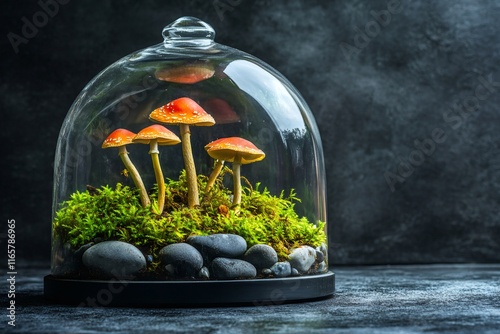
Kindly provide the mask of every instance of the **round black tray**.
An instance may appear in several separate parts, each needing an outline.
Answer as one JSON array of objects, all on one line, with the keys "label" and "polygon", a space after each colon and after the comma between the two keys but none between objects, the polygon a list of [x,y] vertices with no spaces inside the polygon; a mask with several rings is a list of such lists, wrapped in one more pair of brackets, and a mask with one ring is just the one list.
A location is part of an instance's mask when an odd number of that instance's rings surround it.
[{"label": "round black tray", "polygon": [[81,280],[57,278],[51,275],[44,277],[44,294],[46,298],[53,302],[83,306],[97,307],[106,306],[136,306],[151,307],[174,306],[215,306],[240,304],[245,305],[268,305],[327,298],[333,296],[335,288],[335,275],[331,272],[323,274],[299,276],[295,277],[241,280],[174,281],[132,281],[110,280]]}]

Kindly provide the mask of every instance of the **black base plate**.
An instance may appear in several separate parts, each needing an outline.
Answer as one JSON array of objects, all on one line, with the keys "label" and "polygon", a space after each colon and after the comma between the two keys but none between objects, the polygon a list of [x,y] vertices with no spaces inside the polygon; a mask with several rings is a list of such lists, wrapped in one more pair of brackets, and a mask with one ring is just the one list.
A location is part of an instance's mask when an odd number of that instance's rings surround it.
[{"label": "black base plate", "polygon": [[145,307],[190,306],[257,305],[268,305],[328,298],[333,296],[335,288],[335,275],[331,272],[323,274],[300,276],[296,277],[240,280],[184,281],[151,281],[87,280],[61,279],[48,274],[44,279],[44,296],[51,301],[78,306],[126,306]]}]

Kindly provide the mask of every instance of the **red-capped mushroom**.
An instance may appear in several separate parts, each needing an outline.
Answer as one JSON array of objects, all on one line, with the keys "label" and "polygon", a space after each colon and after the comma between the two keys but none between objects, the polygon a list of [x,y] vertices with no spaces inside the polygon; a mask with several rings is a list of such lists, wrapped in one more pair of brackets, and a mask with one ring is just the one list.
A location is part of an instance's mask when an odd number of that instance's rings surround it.
[{"label": "red-capped mushroom", "polygon": [[218,124],[224,124],[235,123],[240,122],[240,118],[229,104],[225,100],[218,98],[213,98],[203,103],[203,106],[206,111],[212,115],[217,125]]},{"label": "red-capped mushroom", "polygon": [[122,161],[129,173],[136,186],[139,190],[141,203],[144,208],[150,205],[150,200],[145,188],[144,184],[141,178],[139,173],[130,159],[128,155],[128,151],[126,149],[126,145],[132,144],[132,140],[136,134],[128,130],[124,129],[117,129],[110,134],[105,140],[102,145],[103,149],[107,148],[116,147],[119,149],[119,155]]},{"label": "red-capped mushroom", "polygon": [[210,143],[205,146],[207,152],[212,158],[229,162],[232,162],[234,188],[233,195],[233,206],[238,206],[241,202],[241,183],[240,168],[242,164],[247,164],[263,160],[265,157],[265,153],[259,149],[252,143],[249,141],[239,137],[228,137],[219,139]]},{"label": "red-capped mushroom", "polygon": [[211,126],[215,124],[214,119],[200,106],[194,101],[187,97],[182,97],[170,102],[163,106],[156,109],[149,115],[150,119],[162,123],[167,124],[180,125],[180,130],[183,156],[184,160],[188,187],[188,205],[190,208],[199,205],[199,196],[196,170],[192,154],[189,125],[204,126]]},{"label": "red-capped mushroom", "polygon": [[160,80],[169,82],[185,84],[194,84],[201,81],[211,78],[214,74],[214,69],[212,64],[208,63],[191,63],[183,65],[161,69],[155,72],[156,78]]},{"label": "red-capped mushroom", "polygon": [[149,153],[151,156],[156,180],[158,188],[158,209],[157,214],[162,214],[164,208],[165,198],[165,186],[164,179],[159,160],[159,153],[158,146],[176,145],[182,141],[171,131],[160,125],[152,125],[141,130],[132,140],[135,143],[150,144],[150,149]]}]

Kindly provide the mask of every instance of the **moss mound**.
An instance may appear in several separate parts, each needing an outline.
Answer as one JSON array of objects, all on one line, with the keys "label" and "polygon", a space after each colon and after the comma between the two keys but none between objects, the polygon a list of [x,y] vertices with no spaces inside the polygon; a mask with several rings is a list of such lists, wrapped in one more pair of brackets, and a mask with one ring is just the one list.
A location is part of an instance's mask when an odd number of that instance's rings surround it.
[{"label": "moss mound", "polygon": [[[154,254],[166,245],[185,241],[190,235],[208,235],[216,233],[231,233],[243,236],[249,247],[256,244],[268,244],[276,250],[281,260],[286,259],[291,248],[303,245],[317,246],[326,241],[323,222],[310,222],[304,217],[299,217],[294,209],[295,202],[300,202],[293,190],[286,196],[283,191],[279,196],[274,196],[265,188],[261,190],[261,185],[257,184],[253,188],[247,181],[243,191],[241,205],[237,208],[231,208],[231,193],[223,184],[224,175],[231,173],[229,169],[225,168],[208,194],[203,192],[208,178],[200,174],[198,178],[200,193],[200,206],[192,209],[187,207],[187,184],[184,170],[178,180],[167,180],[165,209],[161,215],[154,214],[150,208],[142,208],[138,191],[118,183],[114,189],[109,186],[103,186],[99,188],[87,187],[86,191],[73,193],[68,201],[62,203],[53,222],[53,232],[65,242],[69,242],[75,249],[96,239],[125,241]],[[152,190],[151,199],[155,206],[156,191]]]}]

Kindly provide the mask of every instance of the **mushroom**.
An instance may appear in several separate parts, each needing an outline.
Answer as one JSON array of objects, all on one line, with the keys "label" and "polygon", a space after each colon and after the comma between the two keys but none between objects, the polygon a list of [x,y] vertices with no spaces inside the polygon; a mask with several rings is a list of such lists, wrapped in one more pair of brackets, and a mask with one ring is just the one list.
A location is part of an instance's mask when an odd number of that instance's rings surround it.
[{"label": "mushroom", "polygon": [[224,161],[219,159],[216,159],[215,165],[213,170],[209,177],[205,190],[205,193],[208,193],[211,189],[216,179],[220,173],[224,165]]},{"label": "mushroom", "polygon": [[137,170],[132,162],[128,156],[128,152],[125,145],[132,144],[132,140],[136,134],[128,130],[119,128],[112,132],[105,140],[102,145],[102,149],[114,147],[118,147],[119,151],[119,155],[122,161],[129,173],[136,186],[139,190],[141,203],[144,208],[150,205],[150,200],[145,188],[144,184]]},{"label": "mushroom", "polygon": [[194,84],[201,81],[211,78],[214,74],[214,69],[211,63],[190,63],[174,67],[172,67],[161,69],[155,72],[156,78],[160,80],[169,82],[185,84]]},{"label": "mushroom", "polygon": [[135,143],[150,144],[150,149],[149,153],[151,156],[156,180],[158,187],[158,210],[157,214],[162,214],[164,208],[165,198],[165,183],[159,160],[159,154],[158,145],[175,145],[180,143],[180,139],[171,131],[160,125],[152,125],[141,130],[132,140]]},{"label": "mushroom", "polygon": [[187,97],[182,97],[168,103],[156,109],[149,115],[150,119],[161,123],[179,125],[182,144],[182,149],[185,166],[188,190],[188,205],[190,208],[199,205],[199,198],[197,176],[192,154],[189,125],[204,126],[211,126],[215,124],[214,119],[200,106],[194,101]]},{"label": "mushroom", "polygon": [[240,118],[232,108],[225,100],[218,98],[213,98],[203,103],[203,106],[206,111],[212,115],[217,125],[218,124],[224,124],[235,123],[240,122]]},{"label": "mushroom", "polygon": [[210,143],[205,146],[208,154],[214,159],[232,162],[233,178],[234,187],[233,196],[233,206],[239,205],[241,201],[241,191],[240,168],[241,164],[247,164],[263,160],[265,157],[265,153],[259,149],[252,143],[249,141],[239,137],[228,137],[219,139]]},{"label": "mushroom", "polygon": [[[222,169],[224,164],[224,160],[216,159],[215,165],[213,170],[209,177],[205,190],[205,193],[208,193],[211,189]],[[204,146],[206,147],[203,148],[208,151],[213,145],[213,144],[218,142],[218,140],[214,141]]]}]

